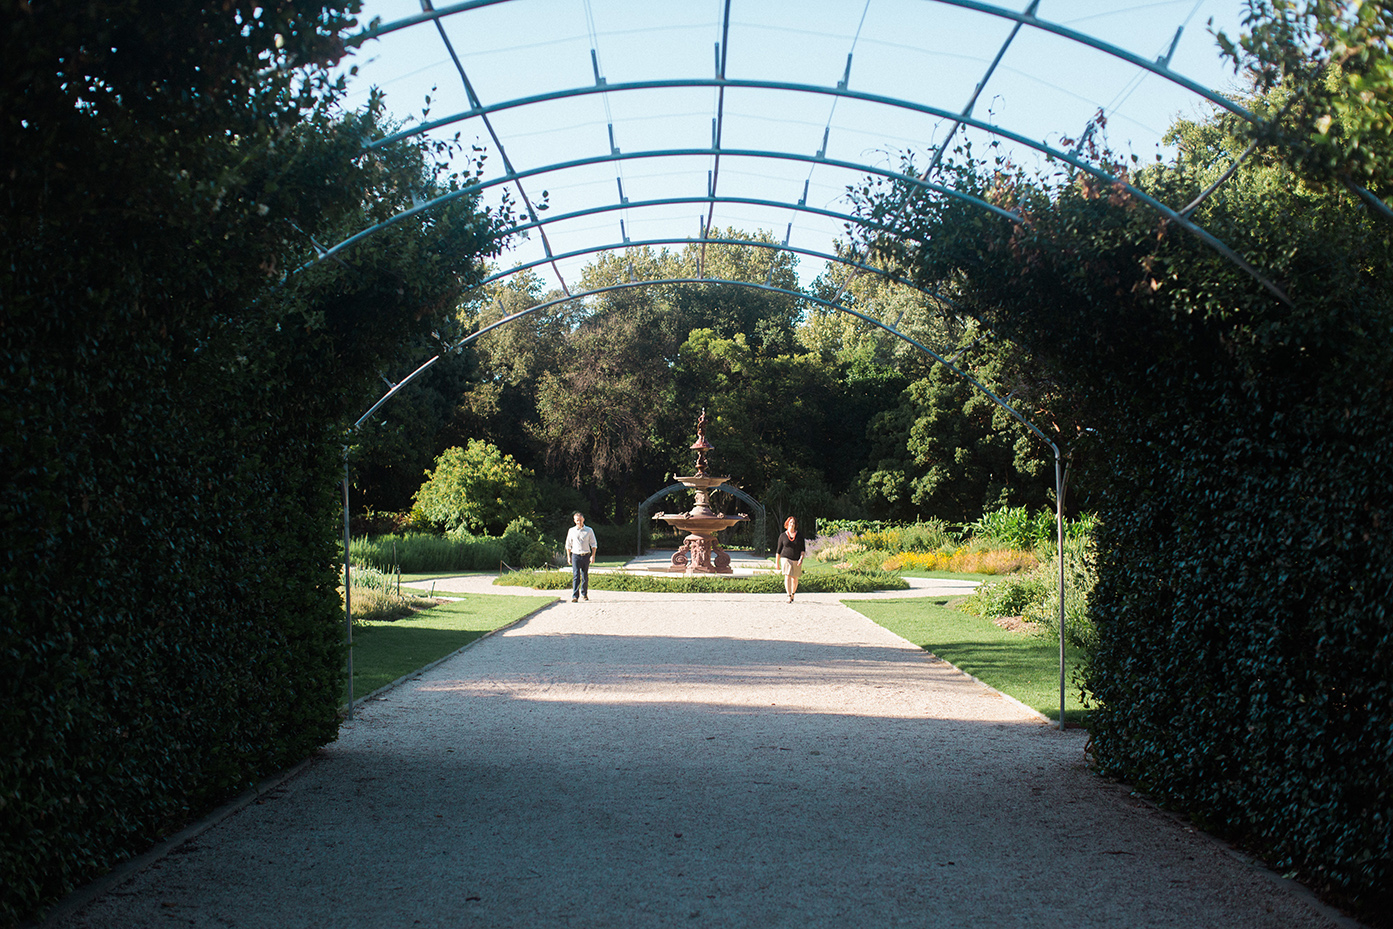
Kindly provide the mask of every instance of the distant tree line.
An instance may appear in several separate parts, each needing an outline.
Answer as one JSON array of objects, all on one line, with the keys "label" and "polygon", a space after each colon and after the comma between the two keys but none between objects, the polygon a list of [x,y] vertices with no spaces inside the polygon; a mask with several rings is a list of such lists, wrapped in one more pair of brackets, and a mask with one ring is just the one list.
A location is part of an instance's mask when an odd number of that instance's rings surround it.
[{"label": "distant tree line", "polygon": [[[751,242],[601,254],[588,266],[581,284],[588,290],[634,281],[696,278],[699,259],[706,277],[778,287],[789,293],[721,284],[661,284],[614,290],[550,307],[489,333],[397,397],[365,430],[353,456],[357,505],[379,511],[408,511],[427,471],[444,451],[484,440],[535,474],[543,520],[563,525],[571,508],[585,509],[593,520],[625,524],[643,499],[692,470],[696,415],[706,409],[712,466],[766,505],[807,516],[967,522],[1000,505],[1053,506],[1053,460],[1047,447],[970,385],[908,343],[864,321],[801,297],[795,256],[772,247],[772,240],[728,230],[721,237]],[[835,297],[941,351],[1050,431],[1077,429],[1050,382],[1019,347],[995,337],[944,301],[874,276],[856,276],[835,265],[812,285],[810,296]],[[526,271],[475,295],[456,320],[462,332],[557,298]]]}]

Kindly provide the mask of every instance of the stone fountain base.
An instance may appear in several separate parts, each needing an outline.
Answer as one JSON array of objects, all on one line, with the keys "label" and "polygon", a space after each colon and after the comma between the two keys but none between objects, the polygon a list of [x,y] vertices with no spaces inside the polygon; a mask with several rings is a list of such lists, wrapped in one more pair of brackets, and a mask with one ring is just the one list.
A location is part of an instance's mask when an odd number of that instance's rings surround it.
[{"label": "stone fountain base", "polygon": [[673,573],[694,574],[733,574],[730,556],[713,537],[707,537],[693,533],[685,537],[682,545],[672,556],[669,571]]}]

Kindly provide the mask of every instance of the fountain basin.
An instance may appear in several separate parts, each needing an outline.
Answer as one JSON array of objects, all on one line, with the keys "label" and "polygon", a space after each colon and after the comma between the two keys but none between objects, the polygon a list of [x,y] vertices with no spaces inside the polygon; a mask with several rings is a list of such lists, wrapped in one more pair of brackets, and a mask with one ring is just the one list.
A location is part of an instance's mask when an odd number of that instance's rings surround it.
[{"label": "fountain basin", "polygon": [[690,476],[675,476],[674,480],[694,489],[705,490],[717,487],[729,481],[730,477],[714,477],[701,474]]},{"label": "fountain basin", "polygon": [[748,517],[740,516],[731,517],[721,516],[716,517],[685,514],[668,515],[664,514],[655,514],[653,518],[661,520],[673,528],[684,532],[702,535],[712,534],[730,527],[740,522],[746,521]]}]

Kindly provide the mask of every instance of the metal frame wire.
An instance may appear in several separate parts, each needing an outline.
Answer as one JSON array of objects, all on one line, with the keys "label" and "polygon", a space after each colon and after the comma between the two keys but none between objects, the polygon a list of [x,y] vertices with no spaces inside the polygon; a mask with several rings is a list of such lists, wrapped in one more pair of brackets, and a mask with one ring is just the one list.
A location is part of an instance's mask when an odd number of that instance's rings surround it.
[{"label": "metal frame wire", "polygon": [[[855,91],[845,87],[831,87],[776,81],[691,78],[580,87],[534,95],[488,106],[480,106],[412,128],[370,143],[366,150],[469,119],[539,103],[591,95],[663,88],[730,87],[785,91],[858,100],[938,117],[971,127],[1041,153],[1126,192],[1168,220],[1192,234],[1244,272],[1284,304],[1291,302],[1283,290],[1217,237],[1175,210],[1121,178],[1075,154],[1027,137],[963,113],[955,113],[936,106],[878,94]],[[415,207],[338,244],[316,259],[320,260],[393,223],[443,203],[502,184],[579,167],[644,158],[666,158],[725,155],[820,164],[878,176],[973,203],[980,208],[1015,220],[1019,217],[990,203],[912,175],[891,171],[875,164],[828,158],[823,152],[812,154],[753,149],[723,149],[716,146],[631,152],[611,151],[606,154],[552,163],[521,171],[511,170],[497,178],[475,184]],[[528,221],[538,219],[533,211]],[[720,199],[713,190],[709,196]],[[625,200],[619,206],[632,206]]]}]

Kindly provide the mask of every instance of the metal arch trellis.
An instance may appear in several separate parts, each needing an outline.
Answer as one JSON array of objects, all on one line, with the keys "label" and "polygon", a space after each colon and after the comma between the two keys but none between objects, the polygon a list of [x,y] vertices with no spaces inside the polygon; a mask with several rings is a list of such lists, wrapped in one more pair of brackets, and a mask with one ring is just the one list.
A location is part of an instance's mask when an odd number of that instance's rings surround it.
[{"label": "metal arch trellis", "polygon": [[[1190,232],[1246,272],[1283,303],[1291,302],[1281,288],[1256,270],[1221,241],[1187,219],[1183,211],[1172,210],[1111,175],[1070,154],[970,117],[975,101],[1021,27],[1028,26],[1106,54],[1173,83],[1258,126],[1262,122],[1254,113],[1215,91],[1170,69],[1169,62],[1184,27],[1179,28],[1168,52],[1154,62],[1109,42],[1034,15],[1039,1],[1032,0],[1023,12],[976,0],[923,0],[927,2],[959,8],[1015,22],[1012,32],[982,76],[966,108],[958,114],[906,100],[854,92],[848,89],[851,59],[849,55],[846,74],[836,87],[727,79],[725,65],[729,38],[730,0],[722,4],[721,39],[716,48],[715,78],[701,81],[674,81],[607,83],[595,68],[595,86],[544,94],[487,107],[481,106],[440,24],[441,18],[508,2],[513,0],[470,0],[433,10],[428,0],[423,0],[423,13],[373,27],[348,40],[347,46],[359,46],[374,38],[431,21],[439,28],[470,97],[471,109],[388,137],[400,138],[480,115],[497,143],[502,145],[488,120],[488,114],[514,106],[593,93],[607,93],[644,87],[714,87],[718,92],[717,116],[714,120],[712,146],[707,150],[685,152],[713,157],[713,168],[708,177],[708,194],[715,196],[720,157],[734,153],[720,145],[725,89],[743,87],[761,87],[860,99],[923,112],[951,121],[954,133],[963,124],[1035,149],[1124,188],[1170,220]],[[1391,216],[1393,212],[1373,195],[1356,187],[1361,197]],[[702,240],[707,236],[716,201],[712,200],[702,230]],[[939,146],[927,174],[932,173],[947,144]],[[621,156],[613,144],[611,125],[611,154]],[[519,178],[508,179],[522,191]],[[541,227],[545,247],[551,252]]]},{"label": "metal arch trellis", "polygon": [[[434,23],[441,40],[447,50],[459,76],[471,105],[475,107],[480,106],[480,101],[454,48],[439,18],[435,18]],[[515,173],[503,142],[486,113],[482,120],[499,153],[508,174]],[[520,177],[513,182],[529,216],[536,218],[536,211]],[[563,290],[569,292],[569,288],[559,267],[553,261],[553,270]],[[545,252],[550,255],[552,250],[544,228],[540,228],[539,233]],[[428,12],[432,10],[432,0],[421,0],[422,9]]]},{"label": "metal arch trellis", "polygon": [[[486,190],[527,178],[572,168],[630,160],[710,155],[716,150],[708,148],[682,148],[623,153],[611,153],[566,161],[521,171],[514,171],[489,180],[469,185],[416,205],[353,235],[322,251],[317,251],[315,257],[290,273],[292,276],[337,255],[390,226],[459,199],[475,196]],[[964,201],[1010,221],[1020,221],[1019,215],[966,193],[918,179],[914,176],[876,166],[802,154],[759,149],[724,149],[726,155],[823,164],[875,175]],[[549,222],[532,214],[525,223],[528,227]],[[511,234],[511,228],[498,231],[500,238]],[[605,208],[628,208],[632,204],[622,203]],[[1182,223],[1192,226],[1186,219]]]},{"label": "metal arch trellis", "polygon": [[[1058,444],[1007,402],[942,355],[890,324],[838,303],[773,285],[716,279],[688,278],[667,278],[607,285],[553,299],[522,310],[482,327],[422,364],[390,389],[348,429],[348,434],[356,432],[378,409],[450,351],[458,351],[488,332],[533,314],[567,302],[605,293],[658,285],[709,285],[732,286],[787,295],[849,314],[893,335],[934,359],[988,398],[1015,419],[1050,448],[1055,460],[1056,536],[1059,565],[1059,661],[1060,729],[1065,728],[1066,676],[1065,632],[1065,581],[1063,516],[1064,500],[1064,469],[1062,451]],[[348,447],[345,442],[345,473],[343,481],[345,590],[349,584],[349,482],[347,458]],[[350,602],[346,595],[345,608],[350,644],[352,618]],[[352,665],[350,648],[349,667],[349,714],[352,710]]]},{"label": "metal arch trellis", "polygon": [[[709,204],[764,206],[812,214],[839,220],[889,234],[899,234],[891,226],[827,208],[812,206],[803,201],[795,203],[769,198],[735,196],[692,195],[655,198],[635,201],[627,198],[620,203],[606,203],[562,214],[548,214],[545,219],[537,219],[517,224],[502,231],[501,235],[509,236],[525,232],[534,227],[610,212],[647,207],[656,207],[686,204]],[[786,241],[781,247],[789,247]]]},{"label": "metal arch trellis", "polygon": [[[1292,303],[1286,293],[1217,237],[1172,208],[1119,177],[1097,167],[1081,157],[976,118],[926,104],[844,88],[779,81],[706,78],[685,78],[587,86],[533,95],[498,104],[478,107],[375,140],[364,148],[365,152],[394,141],[412,137],[439,127],[509,109],[601,93],[673,88],[734,87],[840,97],[916,112],[954,121],[1034,150],[1076,168],[1126,192],[1193,235],[1243,271],[1286,305]],[[811,154],[753,149],[718,148],[713,146],[626,152],[612,150],[605,154],[559,162],[520,171],[510,171],[488,181],[473,184],[420,204],[340,242],[308,264],[333,255],[382,228],[446,203],[499,185],[516,183],[523,179],[579,167],[641,159],[723,155],[820,164],[883,177],[911,186],[959,199],[1013,221],[1021,220],[1017,214],[965,193],[914,176],[865,163],[828,158],[824,153]]]},{"label": "metal arch trellis", "polygon": [[[965,9],[1029,26],[1101,52],[1170,81],[1255,124],[1262,122],[1255,114],[1225,96],[1169,68],[1169,54],[1154,62],[1109,42],[1060,24],[1039,18],[1034,12],[1039,2],[1031,2],[1025,11],[1018,11],[978,0],[924,0],[924,2]],[[346,47],[358,47],[373,39],[427,22],[462,13],[516,1],[512,0],[468,0],[438,8],[428,9],[421,13],[367,29],[346,41]],[[728,24],[729,4],[727,0],[725,20]]]},{"label": "metal arch trellis", "polygon": [[[1023,23],[1017,22],[991,62],[983,76],[977,83],[961,113],[962,118],[970,117],[982,92],[1022,28]],[[923,178],[927,181],[937,170],[952,139],[964,123],[960,119],[952,121],[952,126],[941,143],[936,146],[930,163],[923,173]],[[850,286],[859,272],[854,270],[840,285],[833,299],[838,299]],[[907,196],[896,214],[897,219],[903,218],[913,200]],[[861,250],[862,261],[868,260],[873,250],[873,242],[867,241]],[[1036,10],[1040,0],[1032,0],[1026,12],[1032,16]]]},{"label": "metal arch trellis", "polygon": [[[742,489],[723,483],[716,491],[730,494],[750,505],[756,511],[753,527],[756,554],[762,553],[766,529],[766,507]],[[644,526],[647,513],[652,504],[664,497],[680,491],[689,491],[687,485],[674,483],[653,494],[640,505],[637,511],[636,528],[636,554],[641,555],[645,554],[644,539]]]},{"label": "metal arch trellis", "polygon": [[[1065,25],[1042,19],[1035,15],[1039,0],[1031,0],[1026,10],[1020,12],[977,0],[923,0],[925,2],[964,9],[1015,22],[1017,27],[1028,26],[1104,53],[1171,82],[1256,126],[1265,125],[1259,116],[1230,98],[1171,69],[1169,63],[1185,27],[1179,27],[1167,52],[1154,61]],[[346,41],[346,47],[357,47],[375,38],[430,21],[438,22],[444,17],[515,0],[472,0],[453,4],[438,10],[430,7],[430,0],[423,0],[425,12],[368,29]],[[1393,207],[1365,188],[1351,182],[1347,184],[1370,208],[1393,220]],[[717,51],[724,53],[726,46],[725,39],[729,21],[729,0],[726,0],[723,18],[723,40]],[[1004,46],[976,86],[979,93],[1005,50]],[[723,57],[717,57],[718,75],[726,86],[735,86],[724,81]],[[844,90],[850,73],[850,56],[846,76],[838,86]],[[433,127],[442,123],[438,121],[423,126]],[[965,121],[954,120],[955,129]],[[1005,45],[1015,38],[1015,29]],[[970,102],[965,112],[971,112]]]}]

